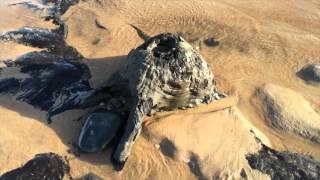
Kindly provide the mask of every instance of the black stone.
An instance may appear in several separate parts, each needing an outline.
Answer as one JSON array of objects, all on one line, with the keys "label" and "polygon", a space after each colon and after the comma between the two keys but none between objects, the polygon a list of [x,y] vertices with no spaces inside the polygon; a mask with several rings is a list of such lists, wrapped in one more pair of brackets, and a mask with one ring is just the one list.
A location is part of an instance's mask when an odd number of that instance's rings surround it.
[{"label": "black stone", "polygon": [[219,45],[220,43],[220,42],[213,38],[209,38],[207,39],[206,39],[203,41],[205,45],[209,46],[210,47],[214,47]]},{"label": "black stone", "polygon": [[305,66],[297,73],[298,76],[307,82],[312,84],[319,85],[320,85],[320,64],[309,64]]},{"label": "black stone", "polygon": [[70,168],[67,162],[60,156],[56,154],[52,153],[46,153],[42,154],[38,154],[24,165],[21,167],[7,172],[0,176],[0,180],[53,180],[72,179],[69,172],[70,172]]},{"label": "black stone", "polygon": [[79,138],[78,145],[81,151],[86,152],[97,152],[101,151],[114,139],[122,124],[122,117],[118,114],[114,112],[108,111],[104,111],[100,112],[94,112],[87,115],[85,123],[82,128],[80,134]]},{"label": "black stone", "polygon": [[296,153],[284,152],[279,152],[272,149],[262,144],[262,147],[257,154],[248,154],[246,157],[251,168],[256,169],[270,176],[272,180],[320,180],[320,162],[316,160],[311,157]]}]

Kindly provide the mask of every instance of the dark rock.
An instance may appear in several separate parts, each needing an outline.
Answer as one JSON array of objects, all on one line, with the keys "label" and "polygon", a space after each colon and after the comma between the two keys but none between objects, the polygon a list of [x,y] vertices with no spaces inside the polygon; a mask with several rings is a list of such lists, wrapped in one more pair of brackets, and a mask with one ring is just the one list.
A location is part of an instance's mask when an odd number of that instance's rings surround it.
[{"label": "dark rock", "polygon": [[249,178],[248,177],[246,172],[244,168],[242,168],[240,172],[240,176],[245,179]]},{"label": "dark rock", "polygon": [[56,154],[52,153],[47,153],[43,154],[38,154],[31,160],[21,167],[10,171],[0,176],[0,180],[53,180],[72,179],[69,173],[70,169],[70,168],[68,164],[63,158]]},{"label": "dark rock", "polygon": [[85,152],[96,152],[101,151],[113,140],[116,135],[122,124],[122,119],[120,115],[114,112],[108,111],[110,112],[96,112],[88,114],[86,118],[86,121],[81,130],[79,138],[78,145],[80,149],[81,150]]},{"label": "dark rock", "polygon": [[0,36],[0,41],[10,41],[14,42],[28,46],[39,48],[46,48],[49,52],[54,54],[65,58],[70,60],[77,59],[83,59],[82,55],[74,48],[66,44],[65,40],[66,32],[60,30],[60,28],[54,29],[52,30],[40,28],[33,28],[25,27],[20,29],[7,32],[1,35]]},{"label": "dark rock", "polygon": [[42,1],[38,3],[28,2],[22,2],[9,4],[9,6],[13,6],[18,5],[25,6],[25,7],[30,9],[35,12],[39,12],[44,19],[50,21],[48,20],[53,20],[53,23],[57,25],[63,25],[63,21],[61,21],[60,17],[73,5],[77,4],[80,1],[78,0],[42,0]]},{"label": "dark rock", "polygon": [[297,75],[308,83],[316,85],[320,85],[320,64],[309,64],[305,66],[297,73]]},{"label": "dark rock", "polygon": [[207,39],[206,39],[203,41],[205,45],[209,46],[210,47],[214,47],[219,45],[220,43],[220,42],[213,38],[209,38]]},{"label": "dark rock", "polygon": [[178,108],[193,107],[201,103],[208,103],[223,96],[217,92],[214,83],[214,77],[209,67],[200,54],[193,49],[185,40],[177,35],[168,33],[166,34],[161,34],[149,39],[143,44],[136,49],[130,52],[128,56],[128,65],[121,71],[120,76],[124,79],[128,79],[130,93],[133,98],[133,106],[130,112],[125,131],[112,157],[112,161],[117,164],[123,165],[129,155],[136,138],[139,134],[141,130],[141,126],[144,116],[152,111],[171,110]]},{"label": "dark rock", "polygon": [[102,180],[104,179],[92,173],[90,173],[80,178],[79,180]]},{"label": "dark rock", "polygon": [[311,157],[296,153],[284,152],[279,152],[272,149],[262,144],[262,147],[257,154],[250,154],[246,156],[246,160],[247,159],[251,168],[256,169],[260,171],[269,175],[272,180],[284,180],[282,179],[291,180],[320,180],[320,162],[315,160]]}]

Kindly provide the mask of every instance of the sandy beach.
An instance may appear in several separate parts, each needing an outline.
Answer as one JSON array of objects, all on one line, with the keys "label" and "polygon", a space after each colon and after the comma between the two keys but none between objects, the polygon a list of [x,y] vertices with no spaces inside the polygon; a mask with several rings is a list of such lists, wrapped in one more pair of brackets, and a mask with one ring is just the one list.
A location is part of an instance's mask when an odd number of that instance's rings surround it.
[{"label": "sandy beach", "polygon": [[[309,155],[320,161],[320,143],[313,139],[320,138],[320,86],[310,85],[297,76],[297,72],[308,63],[320,63],[320,1],[288,0],[253,1],[249,0],[238,1],[234,0],[122,0],[81,0],[78,4],[71,6],[62,18],[68,27],[67,43],[83,55],[92,75],[90,83],[93,87],[97,87],[107,80],[126,63],[127,54],[143,42],[132,25],[137,27],[150,36],[165,32],[179,33],[187,41],[203,56],[214,74],[218,89],[228,95],[226,98],[190,109],[159,112],[145,119],[141,133],[123,170],[119,172],[113,170],[110,160],[111,148],[102,152],[90,154],[82,153],[80,155],[73,153],[83,121],[76,121],[90,109],[67,111],[54,117],[52,125],[46,123],[46,113],[7,94],[0,94],[0,174],[20,166],[37,154],[45,152],[53,152],[67,158],[70,164],[72,178],[79,179],[90,173],[106,179],[271,179],[268,175],[251,168],[245,156],[250,153],[256,153],[262,147],[255,140],[256,136],[266,145],[278,151],[289,151]],[[0,3],[0,32],[26,27],[54,28],[55,25],[40,18],[40,14],[24,6],[8,4],[14,3],[8,0]],[[14,59],[24,53],[42,50],[11,42],[0,42],[0,60]],[[3,69],[0,73],[0,78],[22,75],[15,71]],[[207,45],[204,40],[212,37],[218,41],[220,45],[212,47]],[[276,118],[270,114],[270,108],[278,113]],[[240,174],[245,170],[246,178]]]}]

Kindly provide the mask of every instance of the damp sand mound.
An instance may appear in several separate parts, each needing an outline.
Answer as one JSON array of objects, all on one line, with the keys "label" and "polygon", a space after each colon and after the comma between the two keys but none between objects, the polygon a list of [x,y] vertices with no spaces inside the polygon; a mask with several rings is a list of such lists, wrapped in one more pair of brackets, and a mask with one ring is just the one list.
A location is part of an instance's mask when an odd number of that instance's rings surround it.
[{"label": "damp sand mound", "polygon": [[313,108],[310,102],[307,100],[300,94],[290,89],[271,84],[267,84],[258,90],[258,95],[261,99],[263,103],[263,107],[266,119],[267,119],[271,126],[286,132],[290,132],[298,135],[317,143],[320,143],[320,116]]}]

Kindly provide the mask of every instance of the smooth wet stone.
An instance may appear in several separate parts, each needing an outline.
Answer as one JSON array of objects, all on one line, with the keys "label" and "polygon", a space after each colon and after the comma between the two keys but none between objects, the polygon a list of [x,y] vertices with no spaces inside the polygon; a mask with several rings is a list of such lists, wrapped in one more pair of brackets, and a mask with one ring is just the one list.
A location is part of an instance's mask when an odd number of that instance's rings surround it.
[{"label": "smooth wet stone", "polygon": [[251,168],[256,169],[270,176],[272,180],[320,180],[320,162],[308,156],[296,153],[284,152],[279,152],[272,149],[264,145],[263,144],[261,150],[255,154],[250,154],[246,156],[246,158]]},{"label": "smooth wet stone", "polygon": [[0,176],[0,180],[60,180],[65,179],[65,180],[69,179],[70,180],[72,179],[69,173],[70,172],[70,168],[67,162],[60,156],[56,154],[52,153],[46,153],[42,154],[37,154],[34,158],[30,160],[25,164],[21,167],[7,172]]},{"label": "smooth wet stone", "polygon": [[141,130],[143,118],[153,110],[154,112],[166,110],[171,110],[179,108],[193,107],[201,103],[208,103],[214,100],[221,95],[216,89],[213,75],[210,68],[201,55],[189,44],[181,37],[175,34],[165,33],[148,39],[145,43],[130,52],[128,56],[128,64],[120,73],[121,79],[128,79],[130,92],[133,98],[133,105],[127,122],[125,131],[112,157],[112,162],[117,166],[122,167],[126,161],[129,155],[133,145]]},{"label": "smooth wet stone", "polygon": [[308,83],[316,85],[320,85],[320,64],[309,64],[305,66],[297,73],[299,77],[306,81]]},{"label": "smooth wet stone", "polygon": [[81,130],[79,138],[78,145],[81,150],[85,152],[96,152],[101,151],[113,140],[122,124],[122,120],[120,116],[116,113],[110,111],[108,112],[96,112],[89,114],[86,118],[85,124],[83,126]]}]

